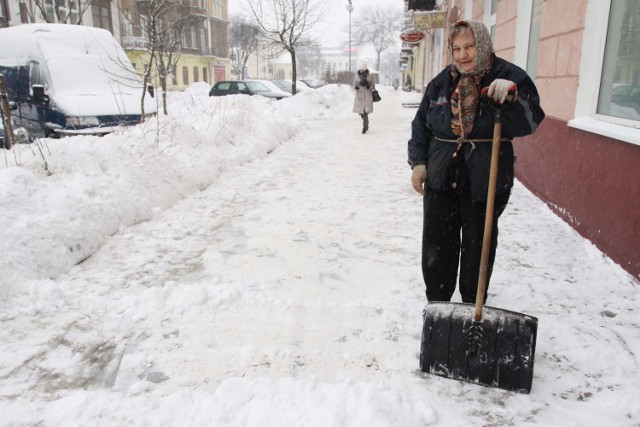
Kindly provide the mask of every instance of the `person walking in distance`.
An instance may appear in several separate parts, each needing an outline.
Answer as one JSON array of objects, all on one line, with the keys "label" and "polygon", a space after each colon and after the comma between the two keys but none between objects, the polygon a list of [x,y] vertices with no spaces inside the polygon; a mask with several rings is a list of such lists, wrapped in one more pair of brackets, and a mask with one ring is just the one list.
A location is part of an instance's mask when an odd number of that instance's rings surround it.
[{"label": "person walking in distance", "polygon": [[360,59],[357,72],[354,78],[354,87],[356,91],[353,108],[353,112],[360,115],[362,117],[363,123],[362,133],[364,134],[368,131],[369,125],[369,114],[373,112],[373,96],[372,91],[375,90],[375,85],[370,72],[367,67],[367,62]]},{"label": "person walking in distance", "polygon": [[470,21],[457,21],[449,27],[448,49],[452,62],[429,83],[411,126],[411,137],[408,143],[408,162],[412,168],[412,188],[423,196],[422,271],[428,301],[450,301],[459,280],[459,291],[464,303],[475,303],[483,239],[494,121],[494,107],[502,108],[502,134],[487,275],[488,286],[496,253],[498,233],[498,218],[507,206],[514,181],[514,153],[511,139],[532,134],[545,116],[536,87],[524,70],[494,54],[490,34],[482,22]]}]

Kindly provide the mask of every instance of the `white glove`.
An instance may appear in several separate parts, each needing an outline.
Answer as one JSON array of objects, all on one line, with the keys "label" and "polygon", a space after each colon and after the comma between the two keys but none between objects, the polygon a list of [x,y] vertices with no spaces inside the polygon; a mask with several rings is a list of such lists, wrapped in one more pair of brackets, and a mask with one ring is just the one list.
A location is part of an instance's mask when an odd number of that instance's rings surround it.
[{"label": "white glove", "polygon": [[417,192],[424,196],[425,194],[424,183],[427,178],[427,170],[426,165],[417,165],[413,167],[412,172],[411,180],[413,189]]},{"label": "white glove", "polygon": [[514,100],[517,96],[517,85],[513,82],[509,80],[503,79],[496,79],[490,84],[487,95],[497,103],[502,104],[506,99],[510,92],[514,95],[513,98]]}]

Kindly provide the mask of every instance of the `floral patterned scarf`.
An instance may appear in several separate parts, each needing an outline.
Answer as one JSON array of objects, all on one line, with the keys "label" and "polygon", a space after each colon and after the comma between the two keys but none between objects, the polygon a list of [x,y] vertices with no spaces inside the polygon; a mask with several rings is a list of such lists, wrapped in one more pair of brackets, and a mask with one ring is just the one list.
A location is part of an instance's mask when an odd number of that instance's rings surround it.
[{"label": "floral patterned scarf", "polygon": [[[453,133],[464,138],[472,131],[480,98],[480,82],[482,78],[491,68],[493,51],[490,34],[483,23],[476,21],[470,20],[466,21],[458,21],[449,27],[448,51],[452,61],[451,74],[454,81],[460,76],[458,84],[451,97],[451,109],[452,113],[451,128]],[[465,27],[471,30],[476,40],[476,58],[474,68],[471,72],[464,72],[459,65],[453,58],[452,45],[452,37]]]}]

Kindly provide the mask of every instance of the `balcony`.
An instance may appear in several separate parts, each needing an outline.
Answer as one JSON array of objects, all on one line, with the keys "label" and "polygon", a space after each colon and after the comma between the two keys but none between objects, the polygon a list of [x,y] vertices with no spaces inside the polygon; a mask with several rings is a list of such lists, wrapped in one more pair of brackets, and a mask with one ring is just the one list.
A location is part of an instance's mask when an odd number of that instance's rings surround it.
[{"label": "balcony", "polygon": [[148,40],[144,37],[124,36],[123,35],[121,45],[126,50],[145,50],[149,49],[149,44]]}]

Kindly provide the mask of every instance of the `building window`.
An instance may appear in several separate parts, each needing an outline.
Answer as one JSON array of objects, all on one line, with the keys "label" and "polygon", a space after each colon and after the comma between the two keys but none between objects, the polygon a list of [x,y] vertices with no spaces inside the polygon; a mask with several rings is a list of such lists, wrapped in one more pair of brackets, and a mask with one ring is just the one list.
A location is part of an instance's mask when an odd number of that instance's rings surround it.
[{"label": "building window", "polygon": [[208,72],[207,68],[203,67],[202,72],[203,70],[203,80],[204,82],[208,82]]},{"label": "building window", "polygon": [[122,36],[126,37],[130,37],[133,36],[132,17],[132,13],[130,12],[124,12],[124,19],[121,26],[122,32]]},{"label": "building window", "polygon": [[199,81],[199,68],[194,66],[193,69],[194,79],[194,83]]},{"label": "building window", "polygon": [[92,1],[92,10],[93,26],[111,31],[111,17],[110,2],[106,1]]},{"label": "building window", "polygon": [[182,69],[183,79],[183,83],[184,85],[188,85],[189,83],[189,71],[187,66],[183,66]]},{"label": "building window", "polygon": [[543,0],[534,0],[531,13],[531,19],[527,57],[527,61],[526,70],[528,75],[535,80],[537,73],[538,51],[541,17],[542,12]]},{"label": "building window", "polygon": [[42,15],[45,22],[50,23],[54,23],[56,22],[55,17],[55,13],[53,4],[53,0],[45,0],[43,5],[44,11],[40,11],[40,13],[44,15]]},{"label": "building window", "polygon": [[112,31],[111,20],[111,15],[110,2],[102,0],[94,0],[91,5],[92,8],[93,26],[96,27],[105,29],[111,32]]},{"label": "building window", "polygon": [[1,25],[0,26],[5,25],[8,23],[8,20],[6,8],[6,4],[4,1],[0,1],[0,23]]},{"label": "building window", "polygon": [[79,14],[78,5],[77,1],[69,0],[69,22],[72,24],[77,24],[81,23],[81,18]]},{"label": "building window", "polygon": [[79,19],[78,10],[78,5],[76,1],[72,0],[55,0],[57,11],[58,23],[78,24]]},{"label": "building window", "polygon": [[495,32],[497,16],[497,0],[484,0],[484,22],[490,32],[491,39],[495,44]]},{"label": "building window", "polygon": [[597,113],[629,120],[640,120],[640,42],[640,2],[633,0],[622,0],[611,3],[601,79],[597,108]]},{"label": "building window", "polygon": [[140,33],[140,37],[144,38],[146,41],[146,39],[148,35],[148,20],[147,16],[143,15],[140,15],[139,17]]},{"label": "building window", "polygon": [[20,2],[20,13],[21,23],[26,24],[24,23],[29,23],[29,17],[27,5],[25,2]]}]

